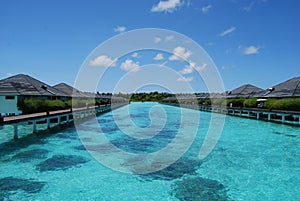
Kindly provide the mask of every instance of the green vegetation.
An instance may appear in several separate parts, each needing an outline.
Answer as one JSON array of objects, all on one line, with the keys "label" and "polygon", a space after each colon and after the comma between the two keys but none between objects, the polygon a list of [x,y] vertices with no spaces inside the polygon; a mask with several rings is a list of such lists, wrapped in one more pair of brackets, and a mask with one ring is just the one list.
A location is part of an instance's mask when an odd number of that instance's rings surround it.
[{"label": "green vegetation", "polygon": [[244,107],[244,103],[246,99],[244,98],[234,98],[230,99],[227,99],[227,107],[228,105],[229,107],[232,102],[232,106],[235,107]]},{"label": "green vegetation", "polygon": [[94,99],[77,99],[71,100],[71,99],[63,101],[61,100],[47,100],[35,98],[30,97],[32,98],[29,98],[19,99],[18,103],[18,107],[21,111],[22,109],[23,114],[27,114],[41,112],[51,111],[67,109],[72,108],[72,103],[74,108],[78,108],[82,107],[98,105],[107,104],[111,101],[107,100],[97,100],[96,103]]},{"label": "green vegetation", "polygon": [[257,106],[257,99],[255,98],[248,98],[250,99],[245,99],[243,103],[243,106],[247,108],[256,108]]},{"label": "green vegetation", "polygon": [[265,108],[269,109],[280,110],[287,110],[296,111],[300,111],[300,97],[298,98],[292,98],[274,99],[268,99],[265,103]]},{"label": "green vegetation", "polygon": [[[229,108],[232,103],[232,107],[254,108],[257,108],[257,98],[233,98],[229,99],[219,98],[213,98],[215,99],[198,100],[198,104],[201,105],[212,105],[220,107],[228,106]],[[300,97],[296,98],[282,98],[280,99],[270,98],[265,102],[264,107],[266,109],[282,110],[293,111],[300,111]],[[175,99],[174,101],[167,101],[170,103],[176,103]]]},{"label": "green vegetation", "polygon": [[66,108],[66,105],[63,101],[59,100],[42,100],[34,98],[26,98],[24,99],[19,101],[18,104],[19,109],[22,110],[23,114],[26,114],[40,112],[50,111],[64,109]]},{"label": "green vegetation", "polygon": [[216,106],[218,106],[223,107],[227,105],[227,100],[224,98],[217,98],[215,99],[211,99],[211,105]]},{"label": "green vegetation", "polygon": [[130,94],[125,97],[123,96],[125,98],[130,99],[130,101],[137,102],[144,102],[142,101],[149,102],[162,102],[163,100],[164,99],[168,97],[173,97],[175,96],[168,93],[151,92],[149,93],[140,93]]},{"label": "green vegetation", "polygon": [[[18,104],[19,109],[23,111],[23,114],[27,114],[31,113],[51,111],[72,108],[72,106],[76,107],[76,108],[96,105],[111,104],[109,99],[104,100],[84,99],[64,100],[66,101],[58,100],[46,100],[30,97],[32,98],[24,98],[19,99]],[[233,98],[229,99],[221,98],[213,98],[215,99],[198,100],[198,105],[213,105],[219,107],[231,107],[257,108],[257,98]],[[166,98],[180,96],[184,96],[184,94],[172,94],[166,93],[152,92],[150,93],[121,94],[118,94],[118,96],[134,102],[150,102],[157,102],[178,103],[178,99],[173,99],[166,101],[163,100]],[[265,102],[264,107],[266,109],[281,110],[296,111],[300,111],[300,97],[298,98],[284,98],[280,99],[270,98]],[[180,103],[190,104],[194,104],[195,100],[184,100]],[[187,97],[189,96],[185,94]]]}]

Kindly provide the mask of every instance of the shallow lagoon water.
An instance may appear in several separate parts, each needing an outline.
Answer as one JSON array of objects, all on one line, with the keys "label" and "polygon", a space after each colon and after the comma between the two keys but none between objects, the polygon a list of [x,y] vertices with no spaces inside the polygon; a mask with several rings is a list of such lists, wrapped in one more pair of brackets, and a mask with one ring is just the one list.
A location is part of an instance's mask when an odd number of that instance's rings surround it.
[{"label": "shallow lagoon water", "polygon": [[[89,136],[89,132],[99,132],[99,125],[95,125],[88,121],[80,125],[80,128],[86,131],[86,136],[82,136],[80,141],[75,128],[71,127],[61,131],[40,135],[27,135],[30,131],[31,126],[23,126],[20,131],[22,138],[17,141],[12,141],[12,126],[3,126],[0,131],[1,148],[0,153],[0,200],[297,200],[300,196],[300,129],[295,127],[235,117],[226,117],[226,122],[221,136],[214,150],[203,160],[199,160],[198,156],[199,150],[207,131],[211,117],[210,113],[200,112],[200,122],[197,136],[191,148],[176,162],[167,168],[156,172],[142,175],[121,173],[110,169],[104,166],[92,157],[82,144],[84,142],[88,149],[110,153],[105,147],[95,145]],[[154,103],[133,103],[128,106],[114,110],[122,124],[122,115],[129,109],[133,123],[143,128],[150,124],[149,109],[155,106],[163,107],[168,118],[165,127],[153,138],[141,140],[136,140],[120,131],[114,122],[112,112],[96,117],[107,138],[116,146],[125,151],[135,153],[152,153],[162,148],[172,141],[180,124],[180,108]],[[128,165],[139,162],[140,158],[136,158],[135,161],[128,161]],[[191,114],[199,111],[188,110]],[[152,118],[161,118],[153,114]],[[193,123],[193,118],[187,121]],[[124,121],[124,126],[129,122]]]}]

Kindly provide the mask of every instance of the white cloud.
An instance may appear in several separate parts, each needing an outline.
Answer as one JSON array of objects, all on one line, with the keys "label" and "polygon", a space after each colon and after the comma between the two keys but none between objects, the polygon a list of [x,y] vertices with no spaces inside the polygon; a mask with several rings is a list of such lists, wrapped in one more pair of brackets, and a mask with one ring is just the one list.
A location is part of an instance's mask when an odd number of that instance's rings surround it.
[{"label": "white cloud", "polygon": [[163,40],[159,37],[156,37],[153,39],[154,43],[159,43]]},{"label": "white cloud", "polygon": [[253,0],[247,5],[249,6],[244,7],[244,10],[248,12],[250,12],[254,6],[264,3],[265,3],[269,0]]},{"label": "white cloud", "polygon": [[134,52],[131,56],[135,58],[139,57],[138,53],[136,52]]},{"label": "white cloud", "polygon": [[172,54],[169,58],[169,60],[186,60],[191,56],[192,52],[185,49],[184,47],[179,46],[173,49],[173,56]]},{"label": "white cloud", "polygon": [[222,71],[223,70],[230,70],[235,68],[237,67],[233,64],[232,64],[228,66],[223,66],[225,65],[221,66]]},{"label": "white cloud", "polygon": [[232,27],[228,29],[226,30],[225,30],[218,35],[222,37],[227,35],[231,33],[236,30],[236,27]]},{"label": "white cloud", "polygon": [[159,65],[161,66],[165,66],[168,62],[169,61],[164,61],[164,62]]},{"label": "white cloud", "polygon": [[176,10],[176,8],[180,6],[181,4],[182,6],[181,0],[168,0],[164,1],[161,1],[156,5],[152,7],[151,11],[154,12],[169,12],[171,13]]},{"label": "white cloud", "polygon": [[251,11],[251,10],[255,3],[255,1],[254,1],[250,2],[250,4],[246,7],[243,9],[248,12]]},{"label": "white cloud", "polygon": [[98,66],[107,67],[111,66],[112,67],[116,65],[117,61],[117,59],[113,59],[109,57],[106,55],[102,55],[97,57],[93,60],[92,60],[89,62],[90,66]]},{"label": "white cloud", "polygon": [[247,47],[243,50],[243,54],[245,55],[258,54],[259,52],[260,47],[250,46],[248,47]]},{"label": "white cloud", "polygon": [[12,72],[8,72],[6,75],[6,76],[10,76],[8,77],[13,76],[13,73]]},{"label": "white cloud", "polygon": [[124,32],[125,30],[126,32],[126,27],[124,26],[119,26],[115,28],[114,27],[114,31],[120,33]]},{"label": "white cloud", "polygon": [[120,68],[126,71],[131,71],[135,72],[139,70],[140,67],[139,62],[134,62],[133,60],[127,59],[126,59],[124,63],[123,61],[120,67],[122,67]]},{"label": "white cloud", "polygon": [[210,5],[208,5],[201,8],[202,13],[206,14],[207,13],[208,13],[212,6]]},{"label": "white cloud", "polygon": [[174,38],[174,36],[172,35],[168,35],[170,36],[166,36],[165,39],[166,42],[172,41]]},{"label": "white cloud", "polygon": [[190,74],[194,72],[195,70],[199,72],[200,71],[204,70],[207,66],[206,62],[205,64],[204,62],[201,66],[197,66],[197,64],[195,62],[191,61],[190,60],[189,65],[185,66],[180,72],[179,70],[179,73],[184,74]]},{"label": "white cloud", "polygon": [[164,59],[163,54],[159,53],[152,59],[157,60],[163,60]]},{"label": "white cloud", "polygon": [[232,52],[233,50],[233,48],[229,48],[225,50],[225,53],[228,54]]},{"label": "white cloud", "polygon": [[194,77],[180,77],[176,80],[179,82],[190,82],[194,80]]}]

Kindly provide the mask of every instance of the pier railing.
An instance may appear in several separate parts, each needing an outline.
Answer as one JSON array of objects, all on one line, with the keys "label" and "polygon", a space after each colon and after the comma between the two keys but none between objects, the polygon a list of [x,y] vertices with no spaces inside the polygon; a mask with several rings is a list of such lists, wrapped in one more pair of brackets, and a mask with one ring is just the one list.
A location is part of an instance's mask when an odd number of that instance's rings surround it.
[{"label": "pier railing", "polygon": [[105,113],[117,108],[127,105],[127,103],[120,103],[116,104],[108,105],[92,106],[88,106],[88,107],[68,109],[55,111],[51,111],[38,113],[22,115],[6,117],[1,117],[0,122],[0,126],[7,125],[13,125],[13,129],[14,139],[18,139],[18,125],[25,125],[32,124],[32,133],[37,133],[38,132],[37,128],[37,124],[46,124],[46,128],[50,130],[51,122],[56,122],[56,125],[60,125],[66,123],[74,121],[74,119],[83,120],[93,117],[100,114]]},{"label": "pier railing", "polygon": [[256,108],[247,108],[225,107],[220,107],[203,105],[199,105],[195,104],[196,105],[188,104],[182,104],[166,103],[162,103],[168,105],[187,108],[208,112],[212,112],[217,113],[233,116],[241,117],[260,120],[268,121],[272,122],[285,124],[297,126],[300,126],[300,112],[298,111],[292,111],[272,110]]}]

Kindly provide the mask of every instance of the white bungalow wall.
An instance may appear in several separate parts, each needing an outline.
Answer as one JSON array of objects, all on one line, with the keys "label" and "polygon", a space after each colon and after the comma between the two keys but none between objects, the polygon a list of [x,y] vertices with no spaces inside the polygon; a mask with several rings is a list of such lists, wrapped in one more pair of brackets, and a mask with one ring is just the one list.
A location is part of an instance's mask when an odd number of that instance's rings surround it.
[{"label": "white bungalow wall", "polygon": [[[0,114],[3,116],[13,115],[17,115],[21,114],[21,111],[18,110],[17,104],[18,100],[18,96],[8,96],[0,95]],[[12,99],[10,98],[15,97]]]}]

